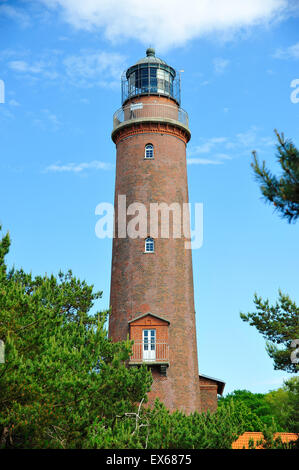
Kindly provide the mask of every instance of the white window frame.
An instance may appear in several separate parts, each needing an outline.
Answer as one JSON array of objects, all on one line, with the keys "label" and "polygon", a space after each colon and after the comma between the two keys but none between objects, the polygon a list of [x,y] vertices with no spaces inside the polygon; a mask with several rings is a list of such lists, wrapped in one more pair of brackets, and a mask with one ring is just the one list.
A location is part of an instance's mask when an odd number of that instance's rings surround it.
[{"label": "white window frame", "polygon": [[[147,328],[143,330],[142,352],[143,360],[143,361],[147,361],[152,362],[156,360],[156,329],[152,328],[147,329]],[[147,332],[146,336],[145,332]]]},{"label": "white window frame", "polygon": [[[151,237],[147,237],[145,240],[145,253],[154,253],[155,251],[155,242],[153,238]],[[152,247],[152,249],[148,249],[151,247]]]},{"label": "white window frame", "polygon": [[153,144],[149,143],[147,145],[146,143],[145,150],[144,159],[146,159],[150,160],[154,159],[154,148]]}]

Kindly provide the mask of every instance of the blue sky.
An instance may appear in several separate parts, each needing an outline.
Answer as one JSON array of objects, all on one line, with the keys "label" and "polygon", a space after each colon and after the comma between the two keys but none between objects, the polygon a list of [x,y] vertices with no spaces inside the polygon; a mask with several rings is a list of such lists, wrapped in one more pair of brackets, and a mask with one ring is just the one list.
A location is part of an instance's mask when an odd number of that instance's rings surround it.
[{"label": "blue sky", "polygon": [[109,306],[111,239],[99,240],[95,234],[95,207],[102,202],[114,202],[115,151],[111,136],[113,114],[120,106],[120,76],[123,70],[145,55],[146,46],[155,46],[157,54],[178,70],[182,69],[182,107],[188,112],[192,137],[187,150],[190,201],[204,203],[204,242],[202,248],[193,252],[193,262],[200,372],[226,381],[226,392],[246,388],[254,392],[264,392],[279,387],[288,374],[275,370],[265,351],[265,342],[258,332],[239,318],[239,312],[252,311],[254,291],[275,303],[280,288],[298,302],[298,245],[299,225],[289,225],[262,201],[250,167],[252,149],[274,170],[278,171],[275,155],[274,127],[298,144],[299,104],[291,100],[291,93],[297,91],[290,85],[299,75],[299,2],[283,0],[171,1],[151,1],[149,6],[135,0],[91,0],[84,2],[73,0],[0,1],[0,79],[5,83],[5,102],[0,104],[0,224],[11,233],[12,245],[8,262],[35,274],[54,273],[71,268],[75,274],[104,292],[98,308],[103,310]]}]

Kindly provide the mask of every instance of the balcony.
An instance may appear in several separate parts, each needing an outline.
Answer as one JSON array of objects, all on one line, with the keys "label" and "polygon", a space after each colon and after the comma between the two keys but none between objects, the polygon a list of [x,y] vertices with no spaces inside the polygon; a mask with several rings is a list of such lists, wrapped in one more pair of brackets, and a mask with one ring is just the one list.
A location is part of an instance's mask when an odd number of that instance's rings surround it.
[{"label": "balcony", "polygon": [[132,365],[138,364],[159,365],[169,365],[169,344],[163,341],[151,343],[147,343],[143,341],[134,341],[132,349],[132,354],[130,358],[129,364]]},{"label": "balcony", "polygon": [[135,121],[136,122],[145,120],[158,121],[166,121],[175,124],[179,124],[189,131],[189,121],[187,112],[175,105],[160,104],[154,103],[145,103],[139,102],[137,103],[131,103],[121,108],[114,113],[113,120],[113,130],[126,123]]}]

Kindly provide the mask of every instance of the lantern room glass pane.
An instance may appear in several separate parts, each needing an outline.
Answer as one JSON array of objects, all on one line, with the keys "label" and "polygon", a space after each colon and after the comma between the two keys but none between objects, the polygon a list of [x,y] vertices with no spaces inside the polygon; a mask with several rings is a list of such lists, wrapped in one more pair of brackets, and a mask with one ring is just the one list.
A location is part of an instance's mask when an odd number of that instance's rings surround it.
[{"label": "lantern room glass pane", "polygon": [[[148,64],[144,66],[141,66],[134,71],[133,70],[127,78],[128,97],[135,96],[141,94],[148,94],[152,93],[157,94],[161,94],[173,96],[176,99],[180,97],[174,96],[173,91],[174,91],[173,82],[176,80],[171,72],[152,64]],[[126,86],[122,86],[125,93]],[[126,92],[123,97],[125,99]]]}]

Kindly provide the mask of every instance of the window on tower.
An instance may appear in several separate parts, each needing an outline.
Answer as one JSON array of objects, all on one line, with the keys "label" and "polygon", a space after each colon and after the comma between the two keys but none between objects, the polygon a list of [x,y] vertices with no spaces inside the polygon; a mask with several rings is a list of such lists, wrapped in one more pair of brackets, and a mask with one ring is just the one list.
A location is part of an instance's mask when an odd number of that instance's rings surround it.
[{"label": "window on tower", "polygon": [[153,144],[147,144],[145,147],[145,159],[153,159],[154,157],[154,148]]},{"label": "window on tower", "polygon": [[148,237],[145,241],[145,251],[146,253],[150,253],[154,252],[154,239],[150,237]]}]

